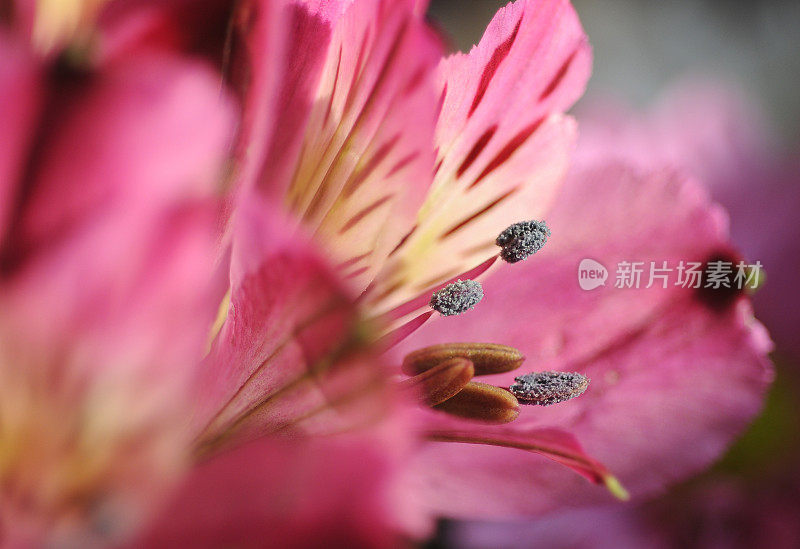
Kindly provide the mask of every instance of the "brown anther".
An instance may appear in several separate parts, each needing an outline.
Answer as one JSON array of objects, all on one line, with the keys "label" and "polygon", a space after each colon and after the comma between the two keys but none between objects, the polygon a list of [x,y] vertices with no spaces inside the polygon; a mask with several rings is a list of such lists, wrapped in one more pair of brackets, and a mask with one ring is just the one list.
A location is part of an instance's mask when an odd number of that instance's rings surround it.
[{"label": "brown anther", "polygon": [[508,423],[515,420],[519,414],[519,403],[514,395],[504,389],[491,385],[478,382],[469,382],[461,391],[451,398],[434,407],[434,409],[464,418],[477,420],[489,423],[499,424]]},{"label": "brown anther", "polygon": [[431,346],[416,350],[405,357],[402,366],[402,371],[409,375],[416,375],[432,368],[445,361],[455,358],[464,358],[470,360],[473,364],[476,376],[502,373],[514,370],[521,366],[525,358],[520,351],[512,347],[504,345],[487,343],[450,343]]},{"label": "brown anther", "polygon": [[402,381],[399,385],[403,388],[414,392],[421,402],[430,406],[434,406],[449,399],[461,391],[470,381],[474,374],[473,364],[469,360],[461,358],[452,358],[420,374]]}]

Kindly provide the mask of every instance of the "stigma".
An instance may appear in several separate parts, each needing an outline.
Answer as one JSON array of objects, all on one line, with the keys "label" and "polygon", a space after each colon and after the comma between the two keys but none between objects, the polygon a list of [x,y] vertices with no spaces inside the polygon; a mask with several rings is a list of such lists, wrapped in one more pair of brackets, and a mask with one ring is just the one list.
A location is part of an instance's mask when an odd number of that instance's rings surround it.
[{"label": "stigma", "polygon": [[587,388],[590,380],[585,376],[576,372],[562,372],[546,371],[526,374],[515,378],[515,383],[509,387],[510,392],[515,395],[521,403],[545,406],[569,400],[582,394]]},{"label": "stigma", "polygon": [[546,242],[551,232],[544,221],[529,220],[513,224],[500,233],[496,240],[496,244],[501,247],[500,258],[509,263],[515,263],[526,259],[540,250]]},{"label": "stigma", "polygon": [[483,290],[479,282],[467,279],[469,280],[458,280],[433,293],[429,303],[432,309],[444,316],[449,316],[458,315],[474,308],[483,298]]}]

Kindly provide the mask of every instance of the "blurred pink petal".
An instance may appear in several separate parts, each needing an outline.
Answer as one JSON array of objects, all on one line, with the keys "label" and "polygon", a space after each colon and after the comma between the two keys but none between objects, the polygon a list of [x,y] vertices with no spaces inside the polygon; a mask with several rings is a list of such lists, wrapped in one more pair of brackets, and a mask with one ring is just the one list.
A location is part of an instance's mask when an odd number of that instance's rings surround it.
[{"label": "blurred pink petal", "polygon": [[[705,261],[716,254],[732,254],[726,236],[724,215],[696,185],[670,172],[644,172],[617,164],[600,164],[573,171],[548,221],[554,234],[546,249],[523,265],[499,271],[483,285],[487,297],[478,314],[454,318],[418,332],[403,344],[402,351],[448,341],[489,341],[517,346],[528,358],[522,369],[580,371],[592,380],[584,396],[554,407],[525,407],[513,426],[520,429],[557,428],[570,432],[592,457],[602,462],[635,497],[651,493],[704,467],[717,458],[760,409],[763,394],[771,376],[766,354],[771,346],[763,328],[755,322],[742,294],[711,302],[701,291],[680,288],[614,289],[613,272],[618,261]],[[431,443],[419,454],[415,469],[421,500],[445,515],[499,517],[541,513],[564,505],[573,506],[610,500],[610,496],[566,471],[523,452],[491,447]],[[602,262],[612,273],[607,286],[586,292],[577,285],[577,267],[584,257]],[[489,436],[494,427],[464,423],[464,429]],[[493,384],[508,387],[515,372],[489,378]]]},{"label": "blurred pink petal", "polygon": [[[19,77],[7,97],[20,99],[20,113],[30,109],[30,100],[42,101],[39,125],[18,128],[17,168],[9,171],[7,223],[0,246],[2,269],[0,276],[0,380],[0,433],[5,449],[2,471],[2,536],[8,545],[107,543],[127,537],[151,513],[153,502],[169,488],[184,465],[187,440],[185,425],[189,405],[186,384],[193,375],[220,291],[214,267],[218,205],[215,186],[234,123],[234,112],[219,91],[212,74],[200,65],[166,55],[133,57],[104,70],[83,72],[72,66],[29,60],[32,79]],[[3,42],[0,57],[3,66],[15,59]]]},{"label": "blurred pink petal", "polygon": [[577,156],[582,161],[616,158],[641,166],[666,165],[692,173],[713,191],[718,186],[729,184],[737,185],[763,167],[768,158],[772,143],[762,115],[736,86],[690,78],[672,85],[646,112],[636,112],[633,108],[610,99],[594,99],[580,108],[581,133]]},{"label": "blurred pink petal", "polygon": [[226,0],[204,0],[200,2],[193,0],[115,0],[107,3],[98,17],[96,42],[93,46],[93,54],[99,63],[104,64],[125,58],[135,52],[169,51],[201,57],[220,70],[226,62],[226,42],[232,15],[239,4],[263,6],[267,12],[283,0],[259,0],[243,3]]},{"label": "blurred pink petal", "polygon": [[198,466],[184,481],[148,533],[135,545],[152,547],[185,546],[214,548],[223,546],[304,548],[326,546],[375,547],[396,547],[400,540],[400,524],[392,522],[402,504],[395,498],[391,473],[396,467],[380,444],[380,440],[362,434],[343,437],[284,440],[263,439],[235,449]]},{"label": "blurred pink petal", "polygon": [[0,120],[4,121],[0,129],[0,242],[4,238],[15,195],[17,191],[14,185],[25,168],[25,152],[30,145],[33,138],[33,129],[38,117],[41,106],[41,92],[37,85],[39,73],[36,66],[28,53],[9,37],[0,32],[0,97],[4,98],[0,104]]},{"label": "blurred pink petal", "polygon": [[710,189],[713,198],[721,203],[730,214],[732,240],[752,262],[759,261],[763,264],[767,280],[753,298],[757,316],[767,325],[780,348],[800,353],[794,333],[800,318],[800,304],[795,299],[795,274],[800,268],[800,231],[791,214],[800,206],[800,170],[797,163],[776,153],[778,140],[767,124],[765,114],[734,84],[692,78],[674,85],[647,112],[636,112],[631,108],[601,100],[583,108],[579,157],[584,160],[614,157],[642,166],[667,165],[694,175]]},{"label": "blurred pink petal", "polygon": [[[31,311],[47,310],[50,317],[67,323],[88,321],[112,330],[104,314],[141,323],[147,314],[154,323],[187,312],[174,306],[180,302],[195,308],[200,290],[208,283],[210,268],[197,269],[197,265],[208,265],[216,245],[212,230],[217,209],[211,199],[230,137],[233,113],[216,91],[212,76],[202,68],[164,57],[139,57],[89,78],[60,82],[51,90],[53,106],[46,111],[49,130],[40,133],[18,188],[13,221],[2,254],[5,271],[23,287],[38,288],[28,298],[37,300]],[[183,342],[193,332],[177,325],[169,332]],[[165,284],[161,273],[182,276],[182,282]],[[200,324],[186,347],[194,347],[205,327]],[[210,310],[208,295],[203,310]],[[167,251],[171,245],[181,252]]]},{"label": "blurred pink petal", "polygon": [[539,2],[520,0],[500,10],[489,25],[480,43],[467,54],[458,53],[443,60],[439,67],[442,105],[436,131],[437,161],[434,180],[413,228],[381,273],[373,292],[373,305],[383,311],[477,265],[496,254],[494,238],[511,223],[545,214],[564,175],[575,134],[574,120],[561,114],[581,95],[590,72],[591,56],[588,42],[570,2],[562,0]]}]

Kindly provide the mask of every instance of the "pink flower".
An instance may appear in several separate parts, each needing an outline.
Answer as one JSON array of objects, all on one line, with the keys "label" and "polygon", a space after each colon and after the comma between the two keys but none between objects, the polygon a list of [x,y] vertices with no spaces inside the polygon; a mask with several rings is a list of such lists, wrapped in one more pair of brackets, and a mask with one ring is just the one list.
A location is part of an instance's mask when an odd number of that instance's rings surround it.
[{"label": "pink flower", "polygon": [[[100,421],[104,446],[86,445],[87,459],[108,455],[76,493],[48,479],[23,485],[30,497],[12,499],[15,539],[79,540],[103,535],[107,524],[142,530],[104,536],[147,543],[243,544],[269,527],[277,544],[303,545],[311,538],[388,545],[399,530],[419,533],[424,511],[452,516],[530,515],[553,507],[608,499],[562,464],[622,495],[625,491],[597,456],[637,494],[649,493],[709,463],[756,411],[769,373],[764,357],[768,344],[742,296],[672,290],[582,293],[573,281],[578,259],[589,253],[601,260],[680,259],[704,260],[731,252],[720,213],[696,187],[668,173],[641,174],[621,166],[590,167],[574,176],[556,201],[575,137],[575,122],[563,114],[582,93],[591,65],[588,42],[567,0],[519,1],[501,9],[474,50],[442,59],[442,44],[421,17],[421,1],[273,1],[189,3],[115,2],[99,15],[94,39],[81,44],[92,74],[57,90],[59,122],[26,145],[36,107],[29,92],[45,89],[28,59],[10,48],[2,72],[15,98],[8,155],[0,157],[0,169],[32,183],[5,185],[2,192],[22,199],[0,212],[5,229],[0,265],[9,277],[9,341],[19,340],[19,355],[45,373],[29,382],[24,371],[8,369],[45,395],[19,407],[50,418],[87,410],[74,421],[81,435],[87,418]],[[560,380],[581,398],[543,410],[524,407],[504,388],[467,382],[483,367],[479,357],[457,358],[395,384],[427,403],[383,422],[395,399],[379,352],[392,347],[398,359],[426,342],[503,342],[523,351],[537,370],[580,370],[594,378],[589,388],[579,375]],[[545,225],[524,222],[547,215],[554,237],[539,259],[497,270],[482,292],[474,279],[497,265],[499,233],[505,260],[514,261],[539,249],[549,233]],[[74,370],[85,377],[54,411],[50,380]],[[509,369],[523,361],[517,350],[491,347],[487,364]],[[86,508],[70,506],[113,494],[94,531]],[[67,443],[46,454],[45,471],[58,470],[75,449]],[[31,431],[44,440],[60,440],[59,422],[41,421]],[[19,157],[30,148],[45,155],[30,180]],[[226,89],[239,101],[241,120],[229,149],[233,114]],[[186,58],[201,55],[221,72],[215,78]],[[156,495],[169,514],[147,523],[157,509],[147,504]],[[139,459],[130,468],[149,480],[139,483],[118,455]],[[133,452],[126,454],[127,420],[134,422]],[[477,309],[455,319],[436,319],[429,303],[444,315]],[[269,504],[285,500],[295,523]],[[514,423],[498,426],[462,419],[466,416]],[[508,388],[514,373],[486,379]],[[225,188],[221,216],[213,194]],[[217,323],[205,313],[222,303]],[[227,295],[217,275],[229,271]],[[411,458],[405,437],[418,441]],[[308,438],[347,431],[345,437]],[[546,455],[558,466],[520,449]]]},{"label": "pink flower", "polygon": [[[418,16],[413,2],[294,3],[284,12],[268,4],[249,4],[236,14],[227,71],[245,106],[234,178],[242,197],[254,189],[268,199],[285,204],[302,231],[321,242],[367,313],[380,328],[380,343],[394,343],[430,318],[429,295],[463,272],[476,276],[490,267],[497,257],[493,240],[511,221],[545,213],[564,172],[575,132],[573,121],[560,113],[579,97],[589,73],[588,43],[568,2],[558,1],[538,5],[520,1],[499,12],[482,42],[470,55],[457,55],[441,61],[441,44]],[[259,264],[247,268],[255,276],[240,278],[235,261],[231,305],[210,359],[225,362],[224,369],[210,368],[205,387],[226,405],[221,415],[214,416],[201,435],[214,445],[235,426],[248,438],[303,410],[298,403],[318,397],[303,393],[285,410],[271,400],[313,365],[313,360],[296,353],[284,356],[282,318],[295,311],[273,305],[272,291],[282,296],[285,290],[259,287]],[[594,479],[604,468],[582,454],[572,437],[552,431],[543,451],[571,449]],[[132,37],[121,48],[143,47],[136,36],[167,35],[166,42],[193,43],[177,26],[160,20]],[[269,326],[276,322],[279,330],[255,335],[247,330],[251,323]],[[313,343],[324,348],[319,336],[298,340],[298,351]],[[280,246],[291,247],[296,235],[290,232]],[[270,414],[258,412],[262,401],[270,401]],[[253,305],[262,318],[248,315]],[[511,86],[527,91],[509,95]],[[286,300],[293,309],[297,299]]]},{"label": "pink flower", "polygon": [[[238,16],[227,69],[244,105],[244,120],[239,138],[236,178],[241,194],[252,188],[287,207],[303,232],[321,242],[369,316],[384,326],[382,344],[395,344],[433,317],[427,305],[432,292],[459,278],[474,278],[493,266],[496,258],[495,237],[512,223],[545,215],[565,170],[574,131],[572,121],[561,114],[580,94],[588,74],[590,52],[576,16],[567,3],[555,1],[534,6],[520,1],[498,12],[481,43],[469,55],[457,54],[439,63],[440,45],[418,18],[412,3],[297,3],[286,15],[254,3]],[[603,166],[590,173],[598,199],[587,202],[585,186],[571,184],[551,220],[557,244],[549,251],[553,264],[506,267],[487,288],[495,294],[462,318],[440,322],[402,345],[403,351],[448,339],[511,343],[537,362],[536,369],[597,368],[604,373],[579,400],[542,412],[525,409],[511,426],[480,429],[472,440],[539,451],[622,493],[606,467],[581,449],[618,465],[634,494],[647,493],[704,466],[716,456],[757,410],[766,380],[766,337],[750,320],[747,304],[734,294],[709,307],[695,292],[654,290],[630,296],[616,292],[580,293],[574,281],[578,261],[587,254],[603,252],[604,261],[630,260],[710,260],[715,253],[732,254],[721,214],[694,185],[670,174],[640,174],[623,167]],[[446,514],[484,514],[486,498],[498,498],[492,510],[498,515],[532,513],[575,500],[608,497],[597,490],[586,495],[577,480],[545,465],[534,468],[535,458],[521,451],[496,449],[436,442],[420,453],[420,468],[448,487],[431,494],[422,481],[417,496],[425,507]],[[660,445],[645,446],[633,439],[686,389],[699,391],[681,402],[696,402],[728,361],[740,367],[729,379],[731,405],[719,406],[707,429],[688,405],[682,412],[697,428],[679,429],[683,420],[657,422]],[[275,417],[254,418],[250,409],[258,399],[282,390],[281,382],[264,376],[258,355],[248,361],[230,360],[229,392],[241,395],[236,408],[255,433]],[[437,413],[423,431],[439,440],[466,440],[471,424]],[[601,352],[630,333],[629,347],[619,350],[621,365],[606,376]],[[620,422],[617,439],[605,429],[578,428],[574,422],[584,408],[609,425]],[[655,365],[628,384],[614,380],[644,356]],[[627,401],[594,401],[606,385],[619,387]],[[671,337],[682,345],[683,353],[660,365]],[[705,361],[695,377],[679,383],[687,361]],[[215,352],[229,352],[230,332],[224,326]],[[272,356],[274,337],[258,341],[261,355]],[[683,344],[681,327],[695,325],[698,337]],[[629,414],[628,407],[640,408],[637,398],[654,403],[639,416]],[[696,229],[694,233],[675,231],[675,218]],[[464,480],[473,474],[491,480],[492,486]],[[542,281],[533,289],[518,285],[528,277]],[[671,212],[670,221],[652,216],[653,209]],[[624,223],[611,215],[621,210],[633,216]],[[532,498],[529,492],[532,476],[541,484]],[[236,321],[236,295],[227,320]],[[532,303],[528,321],[519,303]],[[518,464],[519,476],[508,474],[509,464]],[[495,380],[507,386],[513,373]],[[452,460],[472,463],[457,469]],[[702,441],[702,451],[688,450]]]},{"label": "pink flower", "polygon": [[[565,169],[573,123],[559,113],[579,96],[588,72],[588,46],[573,11],[565,2],[551,2],[536,7],[520,1],[498,12],[480,45],[468,55],[458,54],[440,63],[432,94],[424,78],[439,53],[408,5],[354,3],[345,9],[333,3],[298,16],[292,30],[304,37],[314,29],[314,39],[300,56],[292,49],[287,76],[278,80],[261,69],[270,59],[268,19],[252,15],[244,36],[244,70],[245,131],[239,168],[240,182],[282,202],[333,257],[369,316],[390,325],[381,343],[394,345],[433,317],[426,308],[432,293],[459,278],[474,278],[491,267],[497,256],[494,240],[509,224],[545,214]],[[540,262],[499,272],[487,286],[495,297],[480,304],[475,312],[422,329],[401,345],[404,353],[428,343],[469,340],[511,344],[523,351],[539,370],[579,369],[596,376],[591,389],[578,400],[545,411],[527,409],[508,427],[485,427],[433,412],[421,433],[435,440],[420,451],[410,473],[411,490],[421,506],[446,515],[520,515],[609,497],[518,449],[542,453],[623,495],[617,480],[591,454],[607,464],[636,495],[651,493],[711,463],[757,411],[769,377],[768,340],[742,295],[660,288],[631,295],[613,291],[590,294],[580,292],[573,278],[580,259],[594,255],[610,263],[623,260],[712,261],[716,255],[737,258],[728,241],[724,216],[695,184],[670,173],[644,173],[614,164],[588,167],[574,176],[549,220],[558,239]],[[464,286],[457,289],[459,303],[470,309],[481,296]],[[266,144],[260,128],[281,128]],[[719,403],[702,418],[703,403],[712,398]],[[424,146],[427,131],[435,146],[433,156]],[[508,451],[447,441],[511,447]],[[514,373],[492,379],[507,387]],[[695,372],[686,368],[691,361],[703,364]],[[644,432],[658,441],[641,441]],[[317,30],[331,27],[328,38]],[[433,173],[427,196],[422,192]],[[519,283],[537,279],[535,287]]]}]

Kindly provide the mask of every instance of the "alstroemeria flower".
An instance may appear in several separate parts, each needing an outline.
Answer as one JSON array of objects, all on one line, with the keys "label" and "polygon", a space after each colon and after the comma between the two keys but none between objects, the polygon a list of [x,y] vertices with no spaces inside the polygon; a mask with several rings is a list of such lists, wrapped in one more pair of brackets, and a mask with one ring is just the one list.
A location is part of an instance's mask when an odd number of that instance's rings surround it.
[{"label": "alstroemeria flower", "polygon": [[[495,515],[535,513],[568,502],[608,497],[598,491],[585,492],[579,479],[541,464],[520,448],[542,453],[623,495],[614,476],[592,454],[614,464],[635,494],[651,491],[709,463],[755,411],[768,376],[764,372],[765,337],[748,321],[747,305],[736,294],[704,306],[710,297],[673,289],[605,299],[578,291],[574,272],[582,256],[606,250],[603,260],[711,260],[715,254],[732,254],[719,212],[691,185],[668,175],[642,175],[613,165],[582,177],[597,179],[591,192],[573,185],[561,207],[547,217],[555,235],[549,262],[505,267],[484,293],[468,282],[497,263],[496,238],[510,226],[546,215],[565,169],[574,133],[573,121],[562,114],[581,93],[588,74],[590,51],[576,16],[567,2],[515,2],[499,12],[476,49],[440,60],[440,44],[425,26],[413,2],[295,2],[279,15],[258,3],[248,3],[233,14],[227,57],[220,66],[244,104],[233,179],[240,194],[254,190],[291,213],[299,231],[321,242],[379,330],[379,344],[392,346],[419,328],[418,338],[406,341],[400,349],[408,353],[428,342],[465,341],[512,345],[526,354],[536,371],[607,369],[602,360],[617,339],[631,338],[614,371],[595,380],[582,398],[548,409],[518,408],[507,394],[482,386],[456,387],[420,429],[435,441],[419,453],[416,496],[424,507],[449,515],[485,514],[487,499]],[[230,309],[211,356],[228,356],[229,375],[205,383],[233,403],[203,435],[212,445],[224,442],[234,428],[245,437],[273,428],[301,412],[303,399],[316,397],[299,390],[288,409],[274,401],[314,366],[313,357],[284,361],[283,333],[236,336],[249,303],[259,304],[258,292],[232,289]],[[720,404],[708,425],[696,420],[694,429],[684,430],[682,414],[660,420],[661,445],[645,445],[639,440],[646,424],[661,413],[655,403],[637,420],[625,410],[646,402],[672,401],[682,390],[696,389],[695,402],[727,361],[741,367],[728,378],[730,405]],[[639,381],[651,390],[629,391],[623,404],[610,404],[598,396],[642,356],[654,364]],[[470,378],[469,367],[459,361],[416,380],[417,386],[437,390],[423,397],[430,403],[448,394],[441,385]],[[668,362],[662,349],[694,321],[699,334]],[[486,298],[462,319],[440,319],[428,329],[429,303],[446,315],[473,308],[485,293]],[[610,424],[605,430],[581,429],[574,423],[583,411]],[[514,423],[486,428],[451,416],[470,414]],[[668,212],[694,231],[679,232],[652,212]],[[703,361],[696,378],[678,375],[692,360]],[[260,325],[269,325],[282,310],[266,308]],[[172,27],[175,43],[195,44],[191,37]],[[502,387],[510,387],[514,373],[489,380]],[[689,386],[665,384],[661,376],[688,380]],[[309,340],[290,338],[291,346],[304,350]],[[614,221],[619,210],[632,212],[630,219]],[[614,421],[627,427],[608,434]],[[281,373],[298,367],[297,377]]]},{"label": "alstroemeria flower", "polygon": [[[472,279],[489,269],[498,259],[497,236],[512,224],[545,214],[563,177],[575,134],[574,122],[562,114],[581,94],[589,73],[589,44],[568,1],[542,2],[517,1],[499,12],[473,52],[442,58],[441,43],[427,26],[414,2],[289,2],[283,11],[263,2],[244,3],[231,13],[224,58],[214,56],[244,106],[231,182],[239,195],[253,192],[285,207],[297,228],[286,222],[288,248],[295,234],[307,234],[323,245],[377,330],[367,337],[386,347],[397,342],[434,316],[428,303],[443,314],[454,314],[475,306],[482,293]],[[299,285],[310,288],[293,299],[274,301],[286,290],[258,285],[270,272],[255,273],[250,279],[234,275],[229,308],[208,360],[226,362],[227,369],[210,368],[204,386],[226,407],[201,428],[201,438],[213,448],[229,440],[295,425],[294,416],[305,417],[331,399],[306,383],[309,372],[319,371],[315,362],[329,353],[323,334],[338,342],[342,336],[323,328],[319,309],[304,306],[318,285],[312,279]],[[123,33],[128,40],[112,40],[125,27],[106,20],[108,57],[148,45],[142,37],[158,36],[162,42],[193,48],[197,39],[170,20],[188,11],[177,1],[175,9],[147,18],[146,31]],[[555,456],[598,481],[612,478],[600,464],[583,454],[573,437],[556,431],[543,431],[540,450]],[[308,325],[316,338],[300,337],[291,330]],[[235,245],[237,210],[229,234]]]}]

